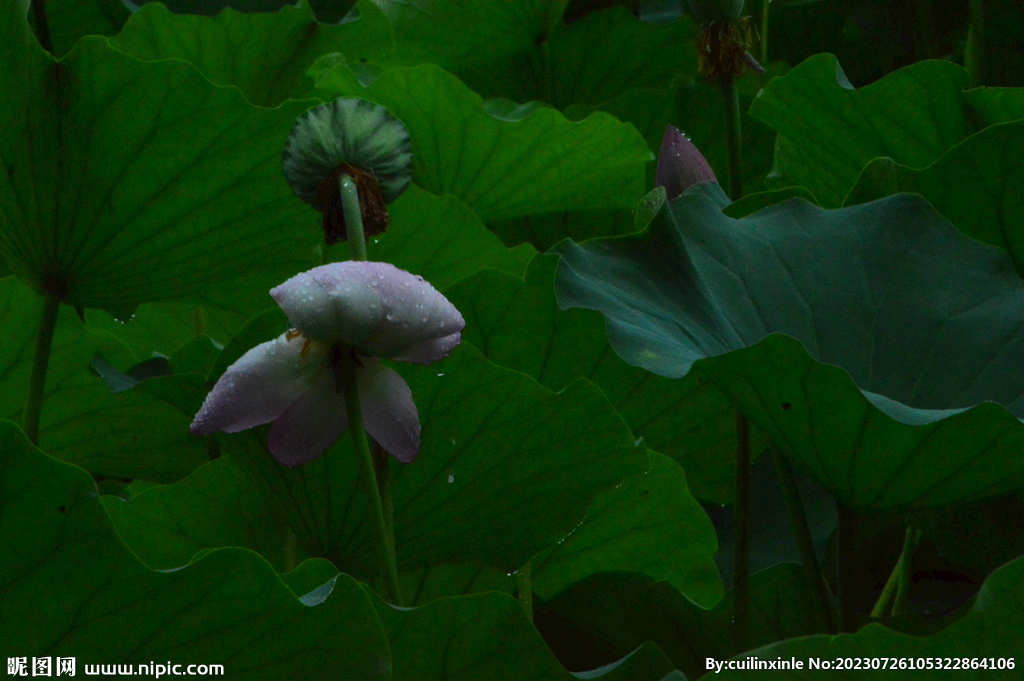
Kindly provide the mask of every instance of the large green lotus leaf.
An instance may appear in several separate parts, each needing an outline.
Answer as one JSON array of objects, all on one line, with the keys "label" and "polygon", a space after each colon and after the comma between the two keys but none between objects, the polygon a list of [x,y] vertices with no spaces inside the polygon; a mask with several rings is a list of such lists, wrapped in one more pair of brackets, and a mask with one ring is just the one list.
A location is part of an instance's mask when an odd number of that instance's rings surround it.
[{"label": "large green lotus leaf", "polygon": [[[182,478],[207,460],[206,446],[187,432],[188,420],[177,410],[148,395],[132,391],[115,394],[89,369],[97,353],[119,366],[129,367],[137,362],[137,357],[111,334],[87,328],[68,306],[60,306],[50,357],[40,423],[40,447],[54,456],[82,467],[95,474],[119,478],[139,478],[169,482]],[[42,309],[42,298],[12,277],[0,280],[0,316],[4,321],[4,333],[0,335],[0,417],[21,422],[35,351],[35,339]]]},{"label": "large green lotus leaf", "polygon": [[515,592],[517,587],[515,575],[481,563],[437,563],[400,573],[399,578],[406,605],[423,605],[445,597],[465,595],[490,591],[499,591],[511,594]]},{"label": "large green lotus leaf", "polygon": [[[197,554],[214,548],[237,546],[258,552],[281,573],[305,556],[282,519],[230,457],[222,457],[199,468],[186,479],[174,484],[150,488],[127,501],[113,496],[101,497],[119,536],[141,560],[153,569],[173,569],[189,563]],[[443,597],[498,590],[508,592],[515,591],[515,579],[504,571],[479,563],[436,563],[400,573],[400,579],[405,602],[411,605],[421,605]]]},{"label": "large green lotus leaf", "polygon": [[[836,636],[812,636],[782,641],[748,652],[738,660],[756,656],[762,660],[795,659],[804,661],[803,670],[771,671],[772,679],[808,679],[807,659],[814,658],[831,662],[834,668],[818,673],[836,679],[898,680],[934,679],[942,673],[965,678],[1019,678],[1021,658],[1024,653],[1024,638],[1019,634],[1024,628],[1024,610],[1021,605],[1024,595],[1024,558],[1019,558],[995,571],[982,586],[969,613],[937,634],[924,638],[899,633],[879,624],[870,624],[856,633]],[[885,669],[874,669],[870,665],[855,669],[835,669],[837,658],[906,660],[924,658],[935,663],[935,658],[954,659],[949,665],[955,665],[966,658],[968,671],[939,671],[935,669],[893,669],[892,663]],[[763,670],[723,670],[716,679],[757,679],[766,676]],[[992,665],[985,669],[973,669],[975,661],[979,663],[984,659],[989,664],[1013,660],[1015,671],[993,671]]]},{"label": "large green lotus leaf", "polygon": [[579,580],[599,572],[617,570],[633,570],[670,582],[677,590],[702,607],[711,608],[721,600],[724,590],[713,558],[718,547],[714,527],[687,487],[685,474],[679,464],[656,452],[650,450],[651,468],[647,472],[627,477],[615,489],[604,492],[595,499],[582,523],[564,540],[542,551],[531,562],[534,591],[543,598],[549,598]]},{"label": "large green lotus leaf", "polygon": [[487,222],[555,211],[632,208],[643,194],[644,164],[654,157],[634,128],[600,112],[574,124],[554,109],[529,105],[510,112],[500,103],[486,103],[454,76],[431,64],[387,70],[367,88],[361,87],[345,63],[326,69],[317,79],[317,87],[331,95],[366,97],[387,107],[410,131],[413,146],[414,182],[437,195],[454,194]]},{"label": "large green lotus leaf", "polygon": [[562,109],[574,103],[600,103],[634,87],[665,87],[679,73],[695,73],[696,61],[693,43],[697,30],[693,22],[685,19],[662,25],[644,23],[623,7],[607,7],[567,24],[560,19],[566,0],[480,0],[469,5],[457,0],[435,0],[428,6],[390,0],[378,1],[394,22],[397,50],[392,63],[408,65],[431,62],[453,73],[481,96],[506,98],[519,102],[541,100]]},{"label": "large green lotus leaf", "polygon": [[431,62],[450,71],[464,70],[473,73],[494,64],[499,69],[498,78],[508,83],[513,65],[535,71],[533,60],[538,53],[537,40],[545,37],[549,26],[559,22],[568,0],[480,0],[470,3],[453,0],[435,0],[428,4],[407,2],[403,0],[375,0],[393,24],[396,42],[395,62],[411,65]]},{"label": "large green lotus leaf", "polygon": [[121,33],[110,41],[113,47],[144,60],[179,58],[191,62],[211,81],[220,85],[236,85],[254,105],[273,107],[288,99],[299,99],[316,96],[312,80],[305,72],[319,56],[340,51],[352,62],[380,60],[392,47],[391,26],[378,8],[368,0],[358,4],[358,17],[339,25],[319,24],[307,4],[283,7],[275,13],[240,13],[229,8],[215,16],[174,15],[163,3],[148,3],[132,16]]},{"label": "large green lotus leaf", "polygon": [[[616,6],[593,12],[570,24],[559,23],[552,29],[548,43],[539,47],[547,62],[546,78],[529,84],[537,90],[527,90],[518,98],[511,94],[493,95],[522,100],[537,98],[547,101],[562,109],[572,104],[600,104],[635,88],[667,88],[679,74],[696,74],[696,60],[695,45],[698,26],[685,17],[668,24],[652,24],[641,21],[624,7]],[[467,75],[466,82],[474,86],[477,80]]]},{"label": "large green lotus leaf", "polygon": [[[174,13],[186,15],[216,16],[227,8],[245,14],[276,12],[287,6],[299,4],[288,0],[140,0],[136,4],[142,5],[154,2],[160,2],[165,5]],[[357,4],[356,0],[308,0],[317,18],[322,22],[336,24],[346,19]]]},{"label": "large green lotus leaf", "polygon": [[[131,15],[124,3],[119,0],[51,0],[45,4],[48,31],[55,55],[64,55],[70,50],[78,39],[86,35],[97,35],[112,36],[118,33]],[[30,19],[34,20],[34,16],[30,11]]]},{"label": "large green lotus leaf", "polygon": [[[601,316],[589,310],[560,310],[554,296],[554,273],[557,257],[543,254],[532,261],[524,280],[500,272],[482,271],[444,291],[467,320],[462,339],[480,349],[489,360],[528,374],[551,390],[559,391],[580,376],[597,383],[633,431],[646,445],[676,460],[685,470],[690,491],[699,499],[718,504],[731,503],[735,493],[735,411],[729,399],[710,383],[699,384],[694,377],[670,380],[630,365],[610,350]],[[752,433],[757,449],[765,443],[759,432]]]},{"label": "large green lotus leaf", "polygon": [[[630,431],[598,388],[585,381],[577,381],[556,395],[526,376],[488,362],[471,346],[463,344],[446,360],[428,366],[394,365],[411,387],[422,425],[422,443],[417,461],[407,466],[392,465],[396,547],[399,566],[406,571],[439,562],[481,562],[509,572],[519,568],[531,555],[565,536],[580,521],[594,496],[647,466],[645,450],[634,445]],[[367,503],[360,484],[349,437],[344,436],[320,458],[292,470],[277,463],[266,450],[266,427],[234,435],[217,437],[222,451],[231,455],[296,534],[300,546],[310,555],[329,558],[344,571],[357,576],[373,576],[378,570],[366,516]]]},{"label": "large green lotus leaf", "polygon": [[251,552],[232,548],[214,552],[191,566],[171,572],[153,572],[139,563],[118,539],[100,502],[92,479],[80,469],[57,461],[32,448],[16,425],[3,420],[0,425],[0,534],[3,546],[19,548],[0,561],[0,638],[7,653],[29,656],[76,656],[77,664],[148,663],[154,660],[172,660],[176,663],[223,664],[228,675],[251,679],[314,678],[390,679],[390,659],[387,641],[369,599],[353,579],[340,575],[329,594],[315,608],[303,603],[277,578],[269,564]]},{"label": "large green lotus leaf", "polygon": [[175,484],[153,487],[127,501],[111,496],[103,496],[104,504],[118,533],[139,559],[153,569],[166,571],[189,563],[194,555],[205,549],[234,546],[247,548],[259,553],[279,572],[284,572],[301,560],[297,546],[288,547],[288,530],[260,496],[251,482],[228,457],[222,457],[197,469],[187,478]]},{"label": "large green lotus leaf", "polygon": [[[0,153],[7,171],[0,175],[0,250],[13,272],[35,288],[62,292],[65,301],[77,307],[99,307],[125,320],[139,303],[192,295],[205,295],[232,309],[259,309],[266,306],[263,292],[313,262],[313,247],[319,231],[301,219],[305,210],[280,176],[280,152],[295,117],[309,103],[289,102],[274,111],[250,106],[236,89],[212,86],[192,65],[176,60],[144,63],[111,48],[103,37],[86,37],[59,63],[31,56],[19,75],[27,82],[5,91],[5,126],[0,134]],[[12,27],[1,26],[0,43],[12,37]]]},{"label": "large green lotus leaf", "polygon": [[[528,243],[509,249],[483,224],[478,216],[454,195],[436,196],[415,185],[411,185],[388,209],[392,219],[386,232],[373,238],[367,245],[368,259],[392,263],[398,267],[422,276],[440,291],[480,269],[491,268],[521,276],[536,251]],[[328,251],[328,260],[334,262],[346,260],[350,255],[348,242],[340,242]]]},{"label": "large green lotus leaf", "polygon": [[864,165],[873,158],[886,156],[913,167],[926,167],[963,139],[967,132],[963,92],[969,78],[965,69],[949,61],[928,60],[907,66],[863,88],[854,90],[833,55],[821,54],[811,57],[784,76],[771,81],[750,106],[750,114],[779,132],[771,188],[792,185],[804,186],[827,207],[839,207]]},{"label": "large green lotus leaf", "polygon": [[683,376],[701,359],[700,373],[710,377],[771,439],[805,466],[842,503],[852,507],[898,510],[916,506],[939,506],[1020,486],[1024,463],[1017,454],[1024,432],[1015,415],[1024,414],[1021,320],[1024,316],[1024,286],[1004,252],[961,235],[920,197],[904,194],[849,208],[827,211],[795,198],[736,221],[720,213],[727,200],[716,184],[703,184],[663,208],[645,233],[562,246],[557,283],[558,304],[603,310],[611,344],[626,361],[667,377]]},{"label": "large green lotus leaf", "polygon": [[875,159],[865,167],[846,200],[847,205],[869,201],[899,192],[911,192],[921,194],[951,222],[966,234],[980,241],[1001,247],[1009,253],[1018,273],[1024,274],[1024,121],[993,125],[971,136],[950,150],[933,164],[922,170],[913,169],[887,158]]},{"label": "large green lotus leaf", "polygon": [[528,619],[521,605],[506,594],[495,592],[443,599],[418,608],[400,609],[383,602],[376,594],[369,592],[386,631],[391,648],[395,678],[422,681],[570,681],[577,678],[602,679],[609,681],[640,681],[661,679],[674,667],[654,644],[645,644],[604,668],[583,674],[573,674],[563,668]]},{"label": "large green lotus leaf", "polygon": [[[553,598],[537,604],[535,622],[560,660],[572,668],[604,663],[626,653],[645,641],[651,641],[667,654],[674,664],[692,678],[702,675],[706,658],[725,659],[740,652],[735,643],[732,623],[734,600],[730,590],[712,610],[701,609],[667,583],[635,572],[605,572],[582,580]],[[751,575],[749,609],[750,620],[749,641],[752,646],[765,645],[780,639],[823,633],[826,629],[820,618],[802,566],[794,563],[781,563]]]},{"label": "large green lotus leaf", "polygon": [[981,87],[964,92],[964,98],[981,119],[981,123],[986,126],[998,123],[1024,119],[1024,88],[1007,88]]}]

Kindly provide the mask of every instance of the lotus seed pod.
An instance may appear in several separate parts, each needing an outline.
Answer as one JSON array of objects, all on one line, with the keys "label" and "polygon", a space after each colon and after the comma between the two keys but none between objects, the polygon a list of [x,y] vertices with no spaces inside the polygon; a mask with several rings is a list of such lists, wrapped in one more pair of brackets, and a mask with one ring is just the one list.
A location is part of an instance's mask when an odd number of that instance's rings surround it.
[{"label": "lotus seed pod", "polygon": [[357,98],[339,98],[309,109],[297,119],[285,147],[283,159],[283,170],[289,184],[298,196],[322,212],[327,245],[347,238],[338,180],[343,175],[351,176],[357,187],[366,236],[379,234],[386,230],[389,219],[385,205],[395,200],[410,185],[412,174],[412,153],[408,129],[383,106]]}]

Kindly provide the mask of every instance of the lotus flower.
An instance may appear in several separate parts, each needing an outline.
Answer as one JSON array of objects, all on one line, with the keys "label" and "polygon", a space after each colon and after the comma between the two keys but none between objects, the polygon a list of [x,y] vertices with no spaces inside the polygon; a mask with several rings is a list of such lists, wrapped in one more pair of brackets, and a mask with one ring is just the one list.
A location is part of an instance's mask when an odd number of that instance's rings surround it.
[{"label": "lotus flower", "polygon": [[273,421],[267,447],[277,460],[290,467],[308,462],[323,453],[347,428],[347,416],[338,367],[345,354],[353,358],[364,426],[368,434],[398,460],[408,464],[419,454],[420,424],[410,388],[395,371],[381,365],[380,358],[426,364],[445,357],[458,344],[465,322],[456,308],[425,280],[387,263],[348,261],[321,266],[293,277],[270,291],[295,328],[274,340],[252,348],[228,368],[207,397],[191,426],[192,433],[203,436],[218,430],[233,433]]}]

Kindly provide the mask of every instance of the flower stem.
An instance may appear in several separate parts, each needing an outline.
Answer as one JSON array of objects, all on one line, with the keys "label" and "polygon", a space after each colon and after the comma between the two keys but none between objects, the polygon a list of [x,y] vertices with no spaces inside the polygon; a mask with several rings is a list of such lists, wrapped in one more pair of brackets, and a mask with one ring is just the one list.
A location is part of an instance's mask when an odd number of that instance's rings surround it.
[{"label": "flower stem", "polygon": [[365,236],[357,186],[351,176],[342,174],[339,178],[339,187],[342,200],[345,222],[345,228],[350,248],[350,260],[367,261]]},{"label": "flower stem", "polygon": [[891,603],[891,616],[897,616],[903,611],[909,593],[909,582],[913,558],[921,538],[921,531],[912,525],[908,524],[902,551],[884,588],[871,613],[872,617],[886,617],[889,612]]},{"label": "flower stem", "polygon": [[830,633],[836,633],[832,612],[828,596],[828,588],[818,562],[809,526],[799,493],[797,483],[791,466],[773,444],[770,451],[782,494],[786,504],[790,522],[793,528],[801,558],[809,581],[813,586],[823,623]]},{"label": "flower stem", "polygon": [[729,195],[733,202],[743,197],[741,115],[739,97],[735,85],[735,78],[731,75],[722,75],[720,79],[725,109],[725,119],[727,150]]},{"label": "flower stem", "polygon": [[[397,571],[393,526],[393,506],[387,456],[382,450],[371,452],[369,443],[363,424],[359,397],[351,359],[345,358],[341,360],[348,362],[346,378],[342,383],[348,418],[348,424],[370,507],[371,521],[376,533],[381,566],[393,604],[403,606]],[[350,175],[342,175],[339,179],[339,186],[343,207],[351,260],[363,261],[367,259],[365,236],[357,186]]]},{"label": "flower stem", "polygon": [[533,604],[531,574],[531,564],[528,560],[516,573],[517,589],[518,598],[520,603],[524,609],[529,620],[533,622]]},{"label": "flower stem", "polygon": [[[360,474],[369,503],[369,520],[376,539],[377,547],[387,591],[393,604],[401,607],[403,603],[398,580],[394,542],[388,531],[388,526],[376,474],[376,468],[363,425],[359,395],[352,365],[347,380],[342,381],[342,386],[348,418],[348,428],[351,434],[354,450],[360,469]],[[341,361],[353,362],[347,355]]]},{"label": "flower stem", "polygon": [[44,302],[37,336],[35,353],[23,423],[25,433],[32,445],[38,445],[39,425],[48,364],[60,301],[59,297],[51,293],[44,293]]},{"label": "flower stem", "polygon": [[737,451],[736,499],[734,517],[734,580],[733,595],[734,599],[733,614],[734,636],[738,652],[746,651],[747,647],[749,627],[749,565],[750,559],[749,531],[750,453],[749,422],[744,414],[738,413],[736,423]]}]

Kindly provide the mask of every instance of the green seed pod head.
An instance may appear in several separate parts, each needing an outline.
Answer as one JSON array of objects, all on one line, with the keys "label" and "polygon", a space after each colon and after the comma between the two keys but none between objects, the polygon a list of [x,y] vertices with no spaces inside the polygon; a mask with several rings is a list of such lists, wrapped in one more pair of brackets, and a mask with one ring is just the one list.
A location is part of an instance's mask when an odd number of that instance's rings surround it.
[{"label": "green seed pod head", "polygon": [[719,22],[734,21],[740,18],[745,0],[686,0],[685,5],[688,6],[689,12],[699,24],[706,24],[715,21]]},{"label": "green seed pod head", "polygon": [[375,178],[379,185],[385,204],[393,201],[410,185],[412,174],[412,155],[410,137],[407,128],[383,106],[358,98],[340,98],[311,108],[297,119],[285,147],[283,159],[283,171],[296,195],[324,212],[321,184],[337,172],[340,166],[349,165]]}]

